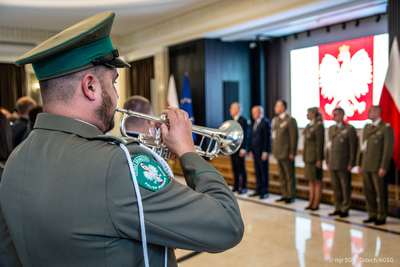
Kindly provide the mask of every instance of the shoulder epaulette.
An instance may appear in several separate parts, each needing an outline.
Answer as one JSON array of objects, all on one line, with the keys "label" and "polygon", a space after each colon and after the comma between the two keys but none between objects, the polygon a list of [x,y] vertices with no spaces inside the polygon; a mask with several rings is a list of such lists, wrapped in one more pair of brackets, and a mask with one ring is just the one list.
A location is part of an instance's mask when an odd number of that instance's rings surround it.
[{"label": "shoulder epaulette", "polygon": [[87,139],[92,140],[99,140],[104,141],[115,144],[116,143],[120,143],[126,145],[133,142],[137,142],[135,139],[123,137],[116,136],[110,135],[99,135],[95,137],[91,137]]}]

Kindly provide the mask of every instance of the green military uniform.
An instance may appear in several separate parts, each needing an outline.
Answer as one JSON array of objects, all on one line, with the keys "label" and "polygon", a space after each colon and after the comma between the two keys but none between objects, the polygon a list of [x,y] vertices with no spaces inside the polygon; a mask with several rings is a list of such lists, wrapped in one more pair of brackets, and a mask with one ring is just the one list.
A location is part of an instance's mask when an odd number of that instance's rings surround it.
[{"label": "green military uniform", "polygon": [[317,161],[323,161],[324,157],[324,151],[325,133],[323,123],[322,121],[316,121],[318,122],[313,122],[307,125],[303,132],[304,137],[303,160],[305,164],[305,175],[306,179],[317,179],[322,180],[322,169],[319,169],[315,166]]},{"label": "green military uniform", "polygon": [[297,153],[298,131],[297,123],[295,119],[286,113],[283,119],[279,116],[277,116],[273,119],[272,126],[273,130],[272,135],[272,153],[278,162],[279,177],[280,181],[281,187],[282,198],[291,199],[295,199],[295,167],[294,162],[289,159],[289,154],[296,155]]},{"label": "green military uniform", "polygon": [[[364,127],[362,137],[360,140],[360,147],[357,159],[357,165],[362,167],[362,174],[364,186],[364,192],[366,199],[366,206],[369,218],[385,221],[387,214],[387,182],[386,177],[381,178],[377,175],[380,168],[388,170],[393,152],[394,146],[394,131],[390,124],[381,121],[376,124],[368,124]],[[377,197],[379,200],[379,205],[377,202]]]},{"label": "green military uniform", "polygon": [[[155,161],[152,155],[137,143],[128,143],[117,137],[104,136],[100,130],[86,122],[55,114],[43,113],[38,115],[34,129],[25,141],[13,151],[5,167],[0,188],[0,266],[75,266],[95,267],[124,266],[177,266],[174,248],[198,251],[221,252],[237,244],[243,236],[244,228],[236,198],[221,175],[197,153],[185,153],[180,159],[187,186],[171,179],[171,174],[164,160]],[[41,81],[57,78],[96,66],[106,66],[111,68],[126,67],[130,65],[118,57],[118,51],[113,48],[109,35],[115,14],[111,12],[104,12],[79,23],[51,38],[17,60],[16,65],[32,63],[37,78]],[[49,89],[56,91],[56,86]]]},{"label": "green military uniform", "polygon": [[331,182],[334,193],[334,199],[335,211],[339,211],[346,214],[350,208],[351,202],[351,174],[347,169],[348,166],[355,166],[357,151],[357,135],[354,127],[346,123],[342,122],[340,126],[335,125],[330,127],[328,133],[329,139],[327,147],[326,161],[329,166],[329,170]]},{"label": "green military uniform", "polygon": [[[87,267],[114,266],[144,266],[137,203],[126,158],[123,151],[118,145],[100,140],[91,140],[102,134],[98,129],[88,124],[63,116],[43,113],[38,116],[34,129],[24,143],[14,151],[7,162],[0,190],[0,202],[5,221],[8,226],[21,262],[22,266],[83,266]],[[181,162],[187,186],[175,181],[169,177],[167,185],[156,191],[140,187],[144,211],[150,266],[164,266],[164,246],[168,247],[168,266],[177,266],[173,248],[177,248],[197,251],[220,252],[237,244],[241,239],[244,229],[236,199],[221,175],[201,157],[193,152],[182,155]],[[151,155],[136,143],[131,143],[128,148],[133,160],[137,154]],[[10,239],[3,239],[4,231],[0,238],[1,247],[5,247]],[[0,266],[21,266],[2,262],[4,256],[0,257]]]}]

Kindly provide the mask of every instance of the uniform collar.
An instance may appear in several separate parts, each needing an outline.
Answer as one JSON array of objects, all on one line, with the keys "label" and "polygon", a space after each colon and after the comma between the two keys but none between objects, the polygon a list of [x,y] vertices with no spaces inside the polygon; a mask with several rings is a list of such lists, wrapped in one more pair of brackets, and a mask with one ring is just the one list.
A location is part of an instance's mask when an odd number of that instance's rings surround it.
[{"label": "uniform collar", "polygon": [[380,117],[379,119],[372,123],[372,126],[378,126],[379,124],[382,120]]},{"label": "uniform collar", "polygon": [[343,126],[344,122],[341,122],[335,125],[340,128],[341,127]]},{"label": "uniform collar", "polygon": [[60,131],[75,134],[84,138],[95,137],[99,135],[104,135],[99,129],[92,125],[86,122],[78,120],[68,117],[60,115],[48,113],[40,113],[37,117],[35,124],[34,129],[42,129]]},{"label": "uniform collar", "polygon": [[280,120],[281,119],[284,119],[286,117],[287,113],[285,112],[279,115]]}]

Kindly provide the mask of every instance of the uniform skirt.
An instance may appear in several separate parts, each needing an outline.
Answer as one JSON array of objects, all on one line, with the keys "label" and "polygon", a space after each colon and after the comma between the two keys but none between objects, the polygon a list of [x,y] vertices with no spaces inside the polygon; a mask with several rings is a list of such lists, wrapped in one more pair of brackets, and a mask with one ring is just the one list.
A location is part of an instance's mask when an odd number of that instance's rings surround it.
[{"label": "uniform skirt", "polygon": [[307,163],[306,161],[305,166],[305,178],[309,180],[322,180],[322,169],[318,169],[315,165],[315,163]]}]

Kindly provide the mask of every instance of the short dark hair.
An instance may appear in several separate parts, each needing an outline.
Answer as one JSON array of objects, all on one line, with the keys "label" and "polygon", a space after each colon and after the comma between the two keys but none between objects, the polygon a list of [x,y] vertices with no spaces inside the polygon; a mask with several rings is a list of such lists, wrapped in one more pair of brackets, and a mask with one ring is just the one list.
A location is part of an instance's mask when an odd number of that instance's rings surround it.
[{"label": "short dark hair", "polygon": [[75,88],[77,85],[83,78],[86,74],[90,73],[97,77],[102,87],[104,88],[105,82],[105,73],[108,67],[102,66],[97,66],[87,69],[74,73],[52,79],[45,80],[39,81],[43,104],[46,105],[47,103],[58,102],[62,101],[68,103],[71,99],[75,93]]},{"label": "short dark hair", "polygon": [[[124,109],[142,113],[147,114],[151,114],[152,110],[150,102],[148,99],[142,96],[132,96],[128,98],[124,104]],[[144,123],[144,120],[136,117],[130,117],[126,119],[126,124],[129,125],[140,125]]]},{"label": "short dark hair", "polygon": [[333,111],[339,110],[337,111],[340,111],[344,116],[345,112],[344,109],[340,107],[336,107]]},{"label": "short dark hair", "polygon": [[286,111],[287,109],[287,105],[288,105],[286,100],[284,99],[279,99],[275,101],[277,102],[275,103],[279,102],[283,102],[282,103],[285,108]]},{"label": "short dark hair", "polygon": [[21,114],[26,114],[30,109],[31,108],[36,105],[36,103],[32,98],[27,96],[22,96],[24,97],[20,97],[16,102],[16,108],[18,113]]},{"label": "short dark hair", "polygon": [[33,125],[34,125],[38,114],[43,112],[43,106],[40,104],[39,104],[34,107],[30,109],[29,114],[29,119],[32,124]]},{"label": "short dark hair", "polygon": [[375,106],[371,106],[370,109],[373,108],[373,109],[377,109],[379,112],[380,115],[382,112],[382,108],[378,105],[373,105]]}]

